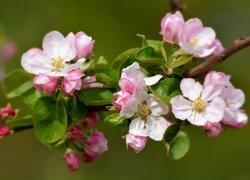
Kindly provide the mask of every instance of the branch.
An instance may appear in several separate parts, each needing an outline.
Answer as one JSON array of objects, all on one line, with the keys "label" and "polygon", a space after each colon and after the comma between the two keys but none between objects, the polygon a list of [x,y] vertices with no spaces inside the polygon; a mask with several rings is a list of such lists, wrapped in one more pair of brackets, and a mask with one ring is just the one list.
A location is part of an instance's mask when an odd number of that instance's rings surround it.
[{"label": "branch", "polygon": [[171,7],[172,12],[173,11],[178,11],[176,10],[182,11],[186,9],[187,7],[187,5],[182,3],[181,0],[170,0],[169,3]]},{"label": "branch", "polygon": [[250,37],[242,37],[237,39],[228,47],[219,55],[213,58],[206,61],[190,70],[185,73],[185,77],[194,77],[202,74],[207,72],[213,67],[221,63],[225,60],[230,56],[239,51],[249,46],[250,46]]}]

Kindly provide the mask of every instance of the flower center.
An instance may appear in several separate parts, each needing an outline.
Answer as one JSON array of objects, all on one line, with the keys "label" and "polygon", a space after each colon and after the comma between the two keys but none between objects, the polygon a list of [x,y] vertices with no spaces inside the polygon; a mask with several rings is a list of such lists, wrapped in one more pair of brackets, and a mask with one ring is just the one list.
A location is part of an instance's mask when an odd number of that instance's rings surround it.
[{"label": "flower center", "polygon": [[201,99],[200,98],[196,99],[192,104],[194,112],[195,111],[199,113],[204,112],[205,108],[205,102]]},{"label": "flower center", "polygon": [[138,112],[139,116],[143,119],[146,119],[147,116],[151,114],[151,111],[146,104],[147,103],[144,103],[139,107]]},{"label": "flower center", "polygon": [[194,46],[192,45],[197,45],[198,41],[196,38],[191,38],[190,43],[190,45]]},{"label": "flower center", "polygon": [[65,64],[63,59],[59,57],[60,58],[52,58],[52,65],[55,72],[59,72],[63,69]]}]

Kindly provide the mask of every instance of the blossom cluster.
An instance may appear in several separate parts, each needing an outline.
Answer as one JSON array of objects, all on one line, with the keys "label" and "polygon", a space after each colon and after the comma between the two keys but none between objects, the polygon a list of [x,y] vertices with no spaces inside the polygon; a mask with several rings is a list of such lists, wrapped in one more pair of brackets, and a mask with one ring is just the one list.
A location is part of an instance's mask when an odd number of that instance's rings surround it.
[{"label": "blossom cluster", "polygon": [[83,122],[80,124],[74,124],[69,130],[68,135],[68,139],[73,146],[76,150],[72,150],[74,149],[68,147],[68,148],[64,156],[67,163],[67,165],[68,169],[74,171],[79,169],[80,167],[81,157],[82,155],[82,160],[86,163],[88,163],[94,161],[97,157],[101,155],[106,151],[108,150],[107,142],[108,144],[108,142],[101,131],[93,131],[93,130],[99,121],[99,117],[98,114],[94,113],[88,113],[84,118]]},{"label": "blossom cluster", "polygon": [[6,123],[6,121],[7,121],[12,118],[16,115],[16,110],[14,109],[9,105],[6,106],[0,109],[0,137],[4,137],[10,134],[11,132],[10,128],[9,127]]}]

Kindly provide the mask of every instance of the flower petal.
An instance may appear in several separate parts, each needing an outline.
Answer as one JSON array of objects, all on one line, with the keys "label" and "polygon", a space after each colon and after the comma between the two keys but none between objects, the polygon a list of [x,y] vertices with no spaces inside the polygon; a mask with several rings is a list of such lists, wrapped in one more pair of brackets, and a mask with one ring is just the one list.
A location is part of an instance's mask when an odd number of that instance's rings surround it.
[{"label": "flower petal", "polygon": [[165,115],[167,114],[169,110],[168,111],[168,106],[162,103],[156,98],[152,95],[151,96],[147,101],[147,105],[151,111],[153,115],[158,116]]},{"label": "flower petal", "polygon": [[182,89],[183,96],[188,98],[193,101],[199,98],[203,89],[202,85],[198,82],[197,83],[194,79],[190,78],[185,78],[181,81],[180,85],[181,91]]},{"label": "flower petal", "polygon": [[204,126],[206,124],[207,120],[205,116],[204,117],[204,113],[192,112],[190,116],[190,117],[187,118],[188,121],[192,124],[198,126]]},{"label": "flower petal", "polygon": [[219,97],[215,97],[217,98],[214,98],[211,102],[207,104],[204,115],[207,120],[208,121],[212,123],[218,122],[222,120],[224,113],[224,101]]},{"label": "flower petal", "polygon": [[132,120],[129,127],[129,133],[134,135],[139,136],[147,137],[148,135],[147,136],[147,131],[145,127],[145,121],[144,121],[139,118],[135,118],[137,119]]},{"label": "flower petal", "polygon": [[156,76],[148,77],[144,78],[145,82],[147,86],[151,86],[157,83],[163,76],[161,75],[154,75]]},{"label": "flower petal", "polygon": [[192,111],[191,102],[185,99],[183,96],[179,95],[180,96],[177,96],[171,99],[172,111],[175,117],[181,120],[184,120],[188,119],[191,115]]}]

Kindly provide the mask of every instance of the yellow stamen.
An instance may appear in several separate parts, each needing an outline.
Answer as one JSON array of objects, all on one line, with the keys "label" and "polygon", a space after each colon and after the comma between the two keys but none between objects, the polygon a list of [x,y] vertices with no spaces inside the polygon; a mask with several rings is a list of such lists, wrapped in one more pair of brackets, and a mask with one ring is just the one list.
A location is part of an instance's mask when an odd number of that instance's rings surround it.
[{"label": "yellow stamen", "polygon": [[197,44],[198,42],[199,41],[195,38],[191,38],[190,43],[192,46]]},{"label": "yellow stamen", "polygon": [[200,113],[204,112],[205,108],[205,102],[201,99],[200,98],[196,99],[192,104],[194,112],[195,111],[199,113]]},{"label": "yellow stamen", "polygon": [[151,111],[146,104],[147,103],[144,103],[139,107],[138,112],[139,116],[143,119],[146,119],[147,116],[151,114]]},{"label": "yellow stamen", "polygon": [[63,59],[59,57],[60,58],[52,58],[52,65],[54,69],[55,72],[60,72],[64,67],[64,60]]}]

